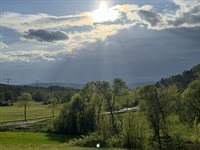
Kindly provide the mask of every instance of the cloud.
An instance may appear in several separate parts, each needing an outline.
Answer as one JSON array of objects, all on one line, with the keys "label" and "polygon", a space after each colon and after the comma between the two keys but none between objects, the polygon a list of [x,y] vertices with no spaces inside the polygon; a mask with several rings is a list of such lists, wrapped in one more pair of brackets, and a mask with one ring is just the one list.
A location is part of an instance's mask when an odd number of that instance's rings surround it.
[{"label": "cloud", "polygon": [[140,24],[147,25],[148,28],[155,29],[159,30],[169,28],[181,28],[185,27],[187,28],[196,27],[200,27],[200,2],[197,0],[173,0],[172,2],[179,7],[174,12],[167,10],[159,12],[155,10],[153,6],[149,5],[144,5],[140,7],[137,5],[121,5],[121,12],[125,13],[127,17],[127,19],[133,21],[131,22],[136,22]]},{"label": "cloud", "polygon": [[22,51],[12,51],[4,52],[0,52],[0,60],[4,62],[5,61],[11,61],[9,62],[16,61],[32,62],[37,61],[52,61],[60,59],[58,57],[59,54],[65,54],[67,53],[63,50],[57,51],[50,52],[52,51],[38,50],[33,50],[29,52],[30,51],[24,50],[20,50]]},{"label": "cloud", "polygon": [[[58,48],[63,50],[62,55],[70,52],[74,54],[79,52],[82,49],[88,47],[93,43],[99,41],[103,41],[112,36],[116,35],[120,30],[129,29],[134,26],[141,26],[146,27],[149,29],[158,30],[169,29],[192,28],[200,28],[200,2],[197,0],[172,0],[173,4],[177,5],[179,7],[175,10],[170,10],[158,11],[151,5],[143,5],[143,6],[128,4],[112,6],[106,13],[116,14],[115,18],[110,20],[107,18],[101,18],[105,21],[101,21],[96,17],[100,14],[95,11],[88,12],[82,12],[74,15],[56,16],[45,14],[24,14],[7,12],[0,15],[1,24],[0,25],[1,26],[12,29],[22,34],[23,38],[24,39],[28,40],[29,46],[34,48],[38,51],[41,50],[43,54],[46,52],[44,56],[36,55],[34,50],[27,49],[28,53],[27,55],[16,55],[19,57],[15,57],[14,53],[9,57],[13,59],[18,59],[27,60],[24,58],[30,59],[38,57],[38,58],[52,58],[56,59],[55,55],[60,55]],[[48,49],[37,49],[36,45],[40,44],[45,41],[45,42],[49,42],[44,45],[51,48],[52,52],[51,54],[48,51]],[[52,54],[53,52],[54,56],[53,57],[43,57]],[[23,49],[23,45],[26,45],[21,43],[21,49]],[[55,47],[58,45],[62,45],[59,48]],[[34,57],[30,57],[32,52]],[[33,41],[38,42],[33,44]],[[8,52],[5,56],[7,56]]]},{"label": "cloud", "polygon": [[155,26],[160,22],[161,16],[158,15],[160,14],[155,13],[155,12],[143,10],[139,10],[138,13],[138,14],[141,19],[142,20],[146,22],[148,24],[150,24],[150,26]]},{"label": "cloud", "polygon": [[183,27],[200,27],[200,2],[197,0],[172,0],[173,3],[178,6],[178,9],[173,11],[169,10],[161,11],[157,12],[153,5],[144,5],[142,6],[130,4],[117,5],[110,8],[102,14],[106,13],[107,16],[115,14],[111,20],[103,18],[102,19],[107,21],[98,22],[98,14],[101,18],[101,12],[99,15],[98,10],[96,10],[89,12],[83,12],[76,14],[72,15],[60,16],[56,16],[45,14],[23,14],[10,12],[2,13],[0,17],[1,21],[1,26],[7,27],[15,30],[22,33],[31,29],[37,30],[40,29],[55,29],[60,30],[76,26],[77,27],[92,26],[96,26],[96,24],[125,24],[129,21],[147,25],[148,28],[157,29],[174,28]]},{"label": "cloud", "polygon": [[65,40],[69,39],[68,35],[65,33],[61,31],[57,31],[49,30],[49,31],[41,29],[35,30],[31,29],[27,32],[25,32],[25,35],[24,33],[23,38],[28,39],[34,39],[41,42],[51,42]]},{"label": "cloud", "polygon": [[91,16],[90,16],[86,13],[82,13],[74,15],[60,16],[53,16],[46,14],[23,14],[12,12],[5,12],[7,13],[2,13],[0,16],[1,23],[0,26],[10,28],[22,33],[31,29],[36,29],[34,30],[41,29],[49,29],[67,27],[80,26],[84,26],[91,25]]},{"label": "cloud", "polygon": [[0,43],[0,49],[7,48],[8,47],[5,43],[1,42]]},{"label": "cloud", "polygon": [[198,0],[173,0],[173,1],[176,5],[180,7],[181,8],[176,11],[176,15],[174,19],[168,19],[169,24],[172,24],[177,27],[193,27],[200,26],[200,1]]}]

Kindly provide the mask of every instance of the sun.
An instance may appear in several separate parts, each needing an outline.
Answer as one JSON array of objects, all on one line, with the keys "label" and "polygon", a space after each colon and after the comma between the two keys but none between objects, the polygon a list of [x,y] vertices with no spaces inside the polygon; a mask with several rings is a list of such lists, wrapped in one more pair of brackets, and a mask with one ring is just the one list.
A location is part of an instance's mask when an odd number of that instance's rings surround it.
[{"label": "sun", "polygon": [[102,10],[104,10],[108,8],[108,4],[104,1],[102,1],[99,5],[99,9]]},{"label": "sun", "polygon": [[91,16],[93,20],[93,22],[98,23],[106,22],[111,21],[117,20],[115,19],[118,17],[118,13],[117,10],[112,7],[110,8],[108,7],[108,3],[105,1],[101,1],[99,4],[98,9],[95,10],[90,13]]}]

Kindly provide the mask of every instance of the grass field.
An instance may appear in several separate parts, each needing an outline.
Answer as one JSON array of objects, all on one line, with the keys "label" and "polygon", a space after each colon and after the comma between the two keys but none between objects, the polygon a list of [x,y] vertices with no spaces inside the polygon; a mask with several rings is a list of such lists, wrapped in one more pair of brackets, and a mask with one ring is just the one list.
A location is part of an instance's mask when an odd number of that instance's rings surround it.
[{"label": "grass field", "polygon": [[[18,106],[19,105],[15,104],[12,106],[1,106],[0,109],[0,122],[15,121],[23,120],[24,119],[23,112],[23,108]],[[51,115],[51,109],[47,106],[49,105],[43,105],[40,103],[32,102],[30,106],[27,111],[27,119],[32,119],[39,118],[50,117]],[[56,113],[57,116],[59,113],[60,108],[61,110],[62,105],[58,105],[58,106],[55,113]]]},{"label": "grass field", "polygon": [[[52,150],[95,150],[98,148],[89,148],[73,147],[64,142],[66,142],[72,138],[68,138],[70,137],[59,135],[52,135],[44,133],[40,133],[22,132],[0,132],[0,150],[47,150],[45,149]],[[116,149],[114,150],[118,150],[120,149]]]}]

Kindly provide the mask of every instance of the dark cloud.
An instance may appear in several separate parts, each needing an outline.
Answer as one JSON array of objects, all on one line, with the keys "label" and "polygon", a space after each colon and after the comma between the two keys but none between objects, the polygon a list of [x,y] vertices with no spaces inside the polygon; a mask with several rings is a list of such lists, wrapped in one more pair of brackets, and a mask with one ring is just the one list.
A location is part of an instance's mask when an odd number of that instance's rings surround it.
[{"label": "dark cloud", "polygon": [[41,29],[37,30],[30,29],[28,32],[24,32],[26,33],[22,36],[26,39],[34,39],[41,42],[53,42],[63,40],[67,40],[69,38],[67,34],[65,32],[59,31],[53,31],[51,30],[49,31]]},{"label": "dark cloud", "polygon": [[142,19],[149,23],[150,23],[151,26],[155,26],[159,23],[161,18],[157,13],[150,11],[143,10],[139,10],[138,13],[138,14],[141,18]]},{"label": "dark cloud", "polygon": [[176,12],[177,16],[176,14],[176,19],[171,21],[171,23],[169,20],[169,24],[173,24],[175,26],[184,26],[182,25],[187,24],[191,26],[199,26],[200,22],[200,17],[199,13],[200,9],[200,2],[195,0],[185,1],[187,0],[173,0],[175,4],[179,6],[181,8]]}]

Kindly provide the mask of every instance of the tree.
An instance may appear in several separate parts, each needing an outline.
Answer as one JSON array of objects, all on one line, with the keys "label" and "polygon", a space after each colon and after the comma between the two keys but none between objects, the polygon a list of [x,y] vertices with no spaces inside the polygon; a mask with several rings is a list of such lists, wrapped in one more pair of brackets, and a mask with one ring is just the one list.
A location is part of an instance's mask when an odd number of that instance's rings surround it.
[{"label": "tree", "polygon": [[[157,141],[159,145],[159,149],[161,150],[162,148],[162,143],[161,139],[163,139],[165,139],[167,143],[169,138],[168,131],[166,124],[166,117],[162,107],[160,99],[159,100],[157,89],[152,85],[148,85],[141,89],[140,94],[142,100],[144,100],[144,103],[142,107],[141,106],[141,110],[143,109],[146,113],[147,117],[151,127],[153,130],[153,140]],[[161,138],[161,134],[163,137]]]},{"label": "tree", "polygon": [[97,123],[97,127],[99,127],[100,121],[100,115],[102,110],[103,104],[108,96],[110,91],[108,90],[110,90],[110,86],[109,82],[103,81],[96,81],[95,84],[95,91],[93,97],[93,102],[95,106],[97,113],[96,119]]},{"label": "tree", "polygon": [[185,109],[185,113],[184,111],[186,118],[187,116],[187,119],[191,121],[195,121],[195,123],[196,123],[200,122],[200,80],[196,80],[192,82],[191,82],[188,87],[183,93],[181,96],[183,100],[183,105]]},{"label": "tree", "polygon": [[30,93],[25,92],[21,94],[21,97],[20,95],[18,99],[19,103],[19,107],[20,106],[24,108],[24,120],[27,121],[27,107],[31,106],[30,105],[31,100],[32,102],[32,97]]},{"label": "tree", "polygon": [[95,130],[95,112],[93,108],[90,104],[85,102],[83,98],[80,94],[81,93],[76,93],[72,98],[71,102],[65,105],[64,106],[54,124],[54,126],[57,132],[62,133],[64,133],[72,135],[80,135],[85,134],[89,132],[91,132]]},{"label": "tree", "polygon": [[55,116],[55,110],[57,106],[58,102],[56,97],[52,97],[51,99],[50,97],[49,104],[50,109],[51,107],[52,114],[52,118],[56,117]]},{"label": "tree", "polygon": [[85,100],[83,101],[90,102],[91,101],[95,90],[95,82],[91,81],[93,82],[89,82],[85,84],[80,93],[81,97]]},{"label": "tree", "polygon": [[117,129],[115,120],[114,113],[116,102],[117,98],[118,99],[126,93],[127,88],[126,84],[123,80],[119,78],[115,78],[112,83],[111,90],[111,95],[108,95],[107,100],[107,104],[109,112],[110,112],[111,122],[113,129],[113,133],[116,133]]},{"label": "tree", "polygon": [[179,90],[175,84],[174,85],[166,86],[168,87],[163,86],[159,88],[157,88],[158,97],[160,101],[160,104],[162,108],[165,113],[166,114],[168,115],[174,113],[180,113],[180,112],[182,108],[180,107],[181,105],[180,91]]},{"label": "tree", "polygon": [[121,127],[120,138],[122,146],[131,149],[145,149],[145,144],[146,144],[148,140],[149,130],[150,132],[148,122],[144,113],[140,112],[128,112],[130,113],[125,113],[123,116],[122,129]]},{"label": "tree", "polygon": [[33,99],[38,102],[45,102],[47,98],[47,94],[43,91],[37,91],[37,92],[33,94]]}]

